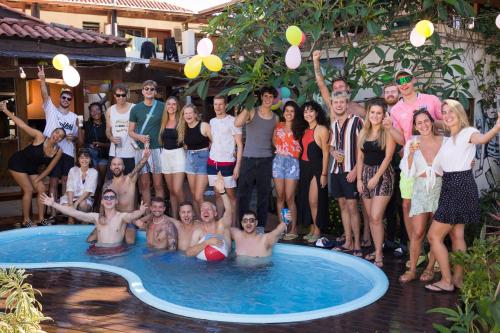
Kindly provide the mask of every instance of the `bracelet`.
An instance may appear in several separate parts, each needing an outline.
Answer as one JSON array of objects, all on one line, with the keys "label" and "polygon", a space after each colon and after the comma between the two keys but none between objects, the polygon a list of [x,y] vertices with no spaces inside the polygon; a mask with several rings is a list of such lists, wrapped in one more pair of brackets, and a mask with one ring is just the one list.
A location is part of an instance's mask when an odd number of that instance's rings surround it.
[{"label": "bracelet", "polygon": [[225,190],[224,192],[219,193],[220,195],[224,195],[227,194]]}]

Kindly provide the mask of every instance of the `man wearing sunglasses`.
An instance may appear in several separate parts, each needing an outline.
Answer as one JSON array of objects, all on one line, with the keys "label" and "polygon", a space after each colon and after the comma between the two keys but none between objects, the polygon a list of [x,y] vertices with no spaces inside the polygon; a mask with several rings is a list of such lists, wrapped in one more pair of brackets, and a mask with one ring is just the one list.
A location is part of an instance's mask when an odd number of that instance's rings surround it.
[{"label": "man wearing sunglasses", "polygon": [[51,207],[67,215],[87,223],[94,223],[97,231],[97,242],[88,248],[87,253],[91,255],[110,255],[119,253],[125,251],[126,247],[123,243],[126,226],[139,218],[145,213],[148,206],[143,202],[141,202],[140,209],[127,213],[118,212],[116,208],[118,201],[118,197],[115,191],[108,189],[103,192],[101,203],[103,214],[91,212],[87,213],[79,211],[71,207],[56,203],[52,194],[50,197],[42,193],[41,200],[44,205]]},{"label": "man wearing sunglasses", "polygon": [[131,110],[130,115],[128,133],[137,145],[135,162],[136,160],[136,164],[141,160],[143,151],[147,146],[151,150],[151,154],[144,168],[140,171],[139,182],[139,190],[144,201],[149,205],[151,198],[151,192],[150,187],[151,183],[150,174],[152,174],[153,184],[156,197],[164,198],[163,180],[161,164],[161,146],[158,140],[163,112],[165,105],[164,103],[155,99],[157,85],[155,81],[148,80],[143,83],[142,93],[145,101],[135,105]]},{"label": "man wearing sunglasses", "polygon": [[[411,70],[407,69],[401,69],[395,73],[394,79],[402,98],[392,107],[390,117],[386,117],[383,121],[383,125],[389,132],[398,145],[404,146],[406,142],[412,138],[413,132],[413,113],[421,108],[427,110],[434,119],[436,127],[443,127],[441,108],[442,104],[437,96],[421,93],[416,91],[415,86],[416,81]],[[413,178],[407,178],[401,173],[399,187],[401,192],[404,220],[408,236],[411,235],[412,228],[409,213],[411,205],[411,198],[413,190]]]},{"label": "man wearing sunglasses", "polygon": [[[48,138],[54,129],[59,128],[63,128],[66,133],[66,138],[58,143],[63,153],[61,158],[52,170],[50,174],[50,184],[49,189],[56,199],[58,198],[58,182],[61,177],[62,181],[62,193],[66,193],[66,185],[68,172],[75,164],[75,148],[74,141],[78,136],[77,115],[70,110],[73,95],[70,90],[62,90],[60,94],[59,106],[55,106],[51,99],[46,82],[44,67],[40,66],[38,69],[38,76],[40,80],[40,85],[43,104],[43,109],[45,113],[46,123],[43,134]],[[51,219],[45,219],[43,224],[49,224],[55,221],[55,211],[53,211]]]}]

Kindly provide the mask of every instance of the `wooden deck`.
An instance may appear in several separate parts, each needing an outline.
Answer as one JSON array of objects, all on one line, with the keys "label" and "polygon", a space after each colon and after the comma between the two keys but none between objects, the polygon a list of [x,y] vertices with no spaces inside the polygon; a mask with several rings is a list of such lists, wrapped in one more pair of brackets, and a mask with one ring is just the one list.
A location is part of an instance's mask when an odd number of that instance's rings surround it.
[{"label": "wooden deck", "polygon": [[[453,306],[457,301],[457,294],[432,294],[425,291],[421,282],[414,282],[404,285],[397,281],[404,262],[386,253],[384,271],[388,276],[390,284],[388,292],[377,302],[367,307],[342,315],[301,323],[254,325],[217,322],[181,317],[157,310],[143,303],[129,292],[126,280],[119,276],[105,272],[77,269],[53,269],[31,270],[32,275],[29,282],[42,291],[43,295],[40,299],[45,314],[55,320],[42,326],[48,332],[63,332],[67,333],[88,332],[177,332],[181,333],[192,332],[309,332],[433,332],[432,323],[445,321],[442,316],[425,314],[428,309],[441,306]],[[317,287],[328,288],[328,281],[323,285]]]}]

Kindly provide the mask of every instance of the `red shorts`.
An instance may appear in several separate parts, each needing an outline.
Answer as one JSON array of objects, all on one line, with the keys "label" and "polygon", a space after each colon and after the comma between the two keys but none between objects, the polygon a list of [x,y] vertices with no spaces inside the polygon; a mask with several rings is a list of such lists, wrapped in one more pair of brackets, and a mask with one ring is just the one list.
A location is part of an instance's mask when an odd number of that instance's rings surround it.
[{"label": "red shorts", "polygon": [[121,253],[125,251],[126,251],[126,247],[122,244],[112,247],[101,247],[94,245],[96,244],[91,244],[93,245],[90,245],[86,252],[87,254],[92,255],[113,255]]}]

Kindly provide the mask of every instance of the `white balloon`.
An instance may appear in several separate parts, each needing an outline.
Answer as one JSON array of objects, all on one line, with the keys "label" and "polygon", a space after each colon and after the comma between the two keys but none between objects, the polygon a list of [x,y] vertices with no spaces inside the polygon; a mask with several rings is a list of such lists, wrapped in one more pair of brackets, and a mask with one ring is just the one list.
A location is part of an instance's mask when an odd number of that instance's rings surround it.
[{"label": "white balloon", "polygon": [[500,29],[500,14],[498,14],[496,18],[496,22],[495,20],[497,28]]},{"label": "white balloon", "polygon": [[80,76],[77,70],[72,66],[66,66],[63,70],[62,74],[64,82],[65,82],[67,86],[73,87],[77,86],[80,82]]},{"label": "white balloon", "polygon": [[211,54],[213,50],[213,45],[212,41],[208,38],[203,38],[198,42],[197,49],[197,54],[203,57],[207,56]]},{"label": "white balloon", "polygon": [[419,47],[425,44],[426,38],[418,33],[415,29],[413,29],[410,34],[410,40],[411,44],[415,47]]},{"label": "white balloon", "polygon": [[285,62],[288,68],[293,69],[295,69],[299,67],[301,63],[301,54],[300,50],[298,46],[290,46],[285,56]]}]

